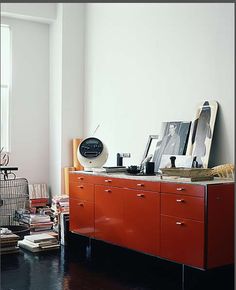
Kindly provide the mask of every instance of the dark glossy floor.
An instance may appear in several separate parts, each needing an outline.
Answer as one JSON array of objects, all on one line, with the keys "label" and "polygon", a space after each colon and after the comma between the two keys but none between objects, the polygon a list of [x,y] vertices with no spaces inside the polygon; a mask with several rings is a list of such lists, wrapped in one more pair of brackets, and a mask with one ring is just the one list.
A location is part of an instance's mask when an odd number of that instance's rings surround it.
[{"label": "dark glossy floor", "polygon": [[[182,290],[182,282],[181,265],[165,261],[149,256],[99,242],[92,242],[92,252],[88,253],[87,240],[82,238],[71,238],[67,247],[63,247],[58,251],[44,252],[35,254],[22,249],[19,254],[6,255],[1,257],[1,290],[8,290],[74,290],[145,290],[149,289],[164,290]],[[232,266],[208,271],[202,271],[194,269],[185,266],[185,290],[234,290],[234,270]]]}]

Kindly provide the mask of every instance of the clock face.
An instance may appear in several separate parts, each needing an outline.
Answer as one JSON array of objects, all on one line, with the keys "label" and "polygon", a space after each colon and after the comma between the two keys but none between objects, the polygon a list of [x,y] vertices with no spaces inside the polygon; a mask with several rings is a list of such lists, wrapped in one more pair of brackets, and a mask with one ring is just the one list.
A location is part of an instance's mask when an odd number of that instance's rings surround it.
[{"label": "clock face", "polygon": [[79,151],[82,156],[86,158],[94,158],[98,156],[102,153],[103,149],[103,144],[99,139],[92,137],[90,138],[88,138],[83,141],[82,142],[79,147]]}]

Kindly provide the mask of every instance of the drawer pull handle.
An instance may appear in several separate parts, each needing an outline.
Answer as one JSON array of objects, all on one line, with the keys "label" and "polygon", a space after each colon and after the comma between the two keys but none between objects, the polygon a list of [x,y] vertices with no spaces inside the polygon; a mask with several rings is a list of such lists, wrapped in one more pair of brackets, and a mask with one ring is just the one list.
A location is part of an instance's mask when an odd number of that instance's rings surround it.
[{"label": "drawer pull handle", "polygon": [[78,187],[78,188],[83,189],[85,187],[81,185],[79,186]]},{"label": "drawer pull handle", "polygon": [[182,203],[186,200],[182,199],[176,199],[176,202],[178,203]]},{"label": "drawer pull handle", "polygon": [[107,192],[109,193],[112,192],[110,189],[108,189],[104,191]]},{"label": "drawer pull handle", "polygon": [[79,206],[83,207],[85,205],[82,203],[78,203]]},{"label": "drawer pull handle", "polygon": [[142,187],[144,187],[144,184],[140,183],[141,184],[137,184],[137,186]]},{"label": "drawer pull handle", "polygon": [[85,179],[82,177],[77,178],[80,180],[81,180]]},{"label": "drawer pull handle", "polygon": [[180,191],[184,191],[185,189],[186,188],[180,187],[175,190]]},{"label": "drawer pull handle", "polygon": [[181,226],[185,224],[182,222],[176,222],[176,225],[180,225]]},{"label": "drawer pull handle", "polygon": [[111,183],[113,181],[109,179],[106,179],[105,182],[107,183]]},{"label": "drawer pull handle", "polygon": [[142,198],[146,196],[142,193],[138,194],[137,193],[137,197],[138,197]]}]

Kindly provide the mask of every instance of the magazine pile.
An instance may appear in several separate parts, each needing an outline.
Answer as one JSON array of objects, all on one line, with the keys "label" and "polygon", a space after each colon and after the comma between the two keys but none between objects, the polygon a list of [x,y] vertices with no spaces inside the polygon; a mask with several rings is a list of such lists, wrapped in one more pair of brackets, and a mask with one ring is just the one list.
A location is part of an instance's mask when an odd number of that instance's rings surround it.
[{"label": "magazine pile", "polygon": [[19,248],[17,245],[17,243],[20,238],[19,236],[13,233],[12,232],[12,231],[7,228],[0,228],[0,255],[4,254],[17,253],[19,252]]},{"label": "magazine pile", "polygon": [[21,247],[28,250],[32,252],[38,252],[52,250],[58,249],[60,246],[57,239],[51,235],[44,233],[40,233],[42,234],[26,235],[23,240],[18,242],[19,247]]}]

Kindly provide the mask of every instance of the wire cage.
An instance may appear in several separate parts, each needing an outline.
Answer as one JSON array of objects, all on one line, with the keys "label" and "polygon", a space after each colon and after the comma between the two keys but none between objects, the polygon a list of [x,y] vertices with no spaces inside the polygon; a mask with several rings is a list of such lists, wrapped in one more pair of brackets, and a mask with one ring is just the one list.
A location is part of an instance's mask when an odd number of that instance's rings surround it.
[{"label": "wire cage", "polygon": [[0,227],[6,227],[10,229],[15,233],[19,233],[30,230],[28,226],[21,224],[19,212],[26,212],[29,208],[29,196],[28,183],[27,179],[23,178],[15,178],[13,179],[8,179],[0,180]]}]

